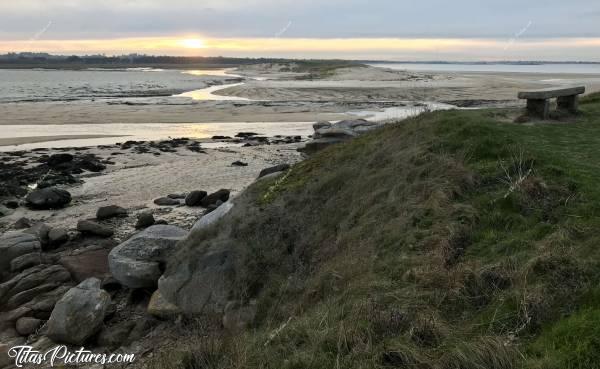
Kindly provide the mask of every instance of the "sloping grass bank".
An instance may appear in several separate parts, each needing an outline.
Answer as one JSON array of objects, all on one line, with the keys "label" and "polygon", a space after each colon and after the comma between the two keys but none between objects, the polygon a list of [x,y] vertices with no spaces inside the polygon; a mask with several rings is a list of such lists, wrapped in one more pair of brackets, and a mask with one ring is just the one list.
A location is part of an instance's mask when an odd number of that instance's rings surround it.
[{"label": "sloping grass bank", "polygon": [[[230,239],[237,249],[237,269],[231,280],[237,288],[236,298],[257,301],[258,315],[251,329],[240,335],[202,335],[186,348],[185,366],[192,368],[437,368],[451,369],[556,368],[600,368],[600,247],[600,97],[592,96],[583,101],[577,122],[522,125],[508,123],[503,110],[435,112],[369,133],[351,142],[332,147],[293,167],[282,179],[259,182],[246,191],[232,221]],[[203,236],[198,242],[209,242],[214,233]]]}]

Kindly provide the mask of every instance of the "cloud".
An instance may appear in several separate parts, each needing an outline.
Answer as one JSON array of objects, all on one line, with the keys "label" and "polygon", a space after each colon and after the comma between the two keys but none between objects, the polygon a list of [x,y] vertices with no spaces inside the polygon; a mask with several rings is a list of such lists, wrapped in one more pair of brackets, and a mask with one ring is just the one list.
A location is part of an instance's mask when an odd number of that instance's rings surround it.
[{"label": "cloud", "polygon": [[510,38],[531,20],[535,25],[527,34],[531,37],[565,37],[600,36],[596,16],[580,17],[581,9],[586,9],[585,14],[600,14],[600,3],[596,0],[576,0],[568,2],[561,0],[500,1],[457,0],[450,2],[446,0],[330,0],[326,1],[306,0],[169,0],[106,0],[102,1],[74,0],[22,0],[18,1],[3,1],[0,5],[0,36],[4,39],[28,39],[51,20],[54,24],[46,36],[58,39],[157,36],[188,34],[196,34],[214,37],[270,37],[292,18],[295,25],[285,33],[286,37],[328,38],[387,37],[421,37]]}]

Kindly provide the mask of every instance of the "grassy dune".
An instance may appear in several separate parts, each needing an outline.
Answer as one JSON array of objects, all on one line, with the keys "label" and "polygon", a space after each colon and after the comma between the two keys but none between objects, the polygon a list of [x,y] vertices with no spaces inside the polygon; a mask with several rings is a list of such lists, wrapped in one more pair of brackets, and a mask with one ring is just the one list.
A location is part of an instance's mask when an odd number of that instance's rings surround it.
[{"label": "grassy dune", "polygon": [[[258,182],[243,195],[227,237],[236,247],[238,268],[232,278],[239,298],[258,301],[258,315],[252,328],[242,335],[190,334],[182,351],[166,353],[154,362],[155,368],[175,358],[190,368],[427,368],[452,369],[557,368],[600,368],[600,162],[600,95],[585,98],[575,122],[519,125],[507,118],[512,112],[500,110],[434,112],[374,131],[348,143],[332,147],[293,167],[282,179]],[[212,242],[214,231],[200,236],[196,242]]]}]

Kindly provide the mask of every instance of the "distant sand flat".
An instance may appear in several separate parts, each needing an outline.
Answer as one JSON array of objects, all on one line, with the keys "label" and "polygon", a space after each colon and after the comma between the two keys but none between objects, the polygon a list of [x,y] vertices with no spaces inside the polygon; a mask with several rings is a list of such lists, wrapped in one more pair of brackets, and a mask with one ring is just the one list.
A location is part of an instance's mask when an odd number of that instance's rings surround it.
[{"label": "distant sand flat", "polygon": [[121,137],[126,137],[126,135],[57,135],[55,136],[38,136],[24,137],[4,138],[0,138],[0,146],[10,146],[44,142],[61,141],[67,140],[88,139],[100,138]]}]

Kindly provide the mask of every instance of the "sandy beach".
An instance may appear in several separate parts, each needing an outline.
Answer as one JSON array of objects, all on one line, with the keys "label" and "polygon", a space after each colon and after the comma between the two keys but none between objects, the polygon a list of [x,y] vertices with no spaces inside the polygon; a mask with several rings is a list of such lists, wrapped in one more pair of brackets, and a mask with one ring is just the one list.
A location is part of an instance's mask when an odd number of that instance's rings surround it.
[{"label": "sandy beach", "polygon": [[105,100],[65,102],[25,102],[0,104],[0,125],[45,124],[159,123],[244,122],[306,122],[322,120],[339,120],[354,117],[350,112],[361,111],[379,111],[384,108],[404,104],[411,101],[439,102],[468,107],[492,107],[523,106],[524,102],[516,98],[519,90],[544,88],[571,85],[585,85],[588,93],[600,90],[600,75],[490,72],[423,72],[403,71],[372,67],[360,67],[342,68],[329,75],[316,79],[301,73],[281,72],[281,66],[243,66],[231,73],[242,76],[244,82],[228,88],[218,89],[213,94],[248,99],[238,101],[196,100],[186,97],[167,97],[123,99],[116,101]]}]

